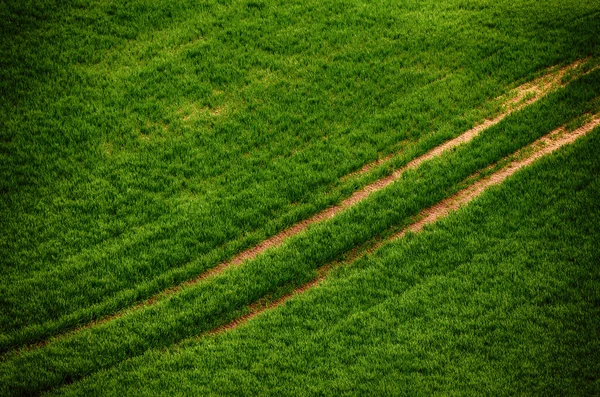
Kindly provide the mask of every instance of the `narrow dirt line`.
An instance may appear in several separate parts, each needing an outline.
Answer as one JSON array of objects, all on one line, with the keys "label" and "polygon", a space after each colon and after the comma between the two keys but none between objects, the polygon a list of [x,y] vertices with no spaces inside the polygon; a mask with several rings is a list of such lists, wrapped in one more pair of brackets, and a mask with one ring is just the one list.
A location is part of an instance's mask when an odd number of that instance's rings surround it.
[{"label": "narrow dirt line", "polygon": [[[560,82],[566,73],[575,69],[587,61],[580,60],[557,70],[551,71],[540,77],[513,89],[503,105],[505,111],[491,120],[487,120],[457,137],[446,142],[434,148],[428,152],[412,160],[402,167],[396,170],[390,175],[374,182],[353,193],[350,197],[338,204],[328,208],[319,213],[292,226],[248,249],[234,256],[231,260],[223,262],[192,279],[159,292],[147,299],[113,314],[90,322],[80,327],[54,336],[26,347],[30,350],[44,346],[52,340],[117,319],[179,292],[182,288],[192,286],[204,280],[218,275],[228,268],[240,265],[246,260],[250,260],[269,249],[281,245],[285,240],[298,234],[312,225],[331,218],[368,197],[372,193],[383,189],[400,178],[405,171],[416,168],[422,163],[473,139],[484,130],[500,122],[511,113],[535,102],[554,89],[564,86],[567,82]],[[371,167],[359,172],[366,172],[376,166],[371,163]]]},{"label": "narrow dirt line", "polygon": [[260,305],[256,304],[250,305],[250,312],[238,318],[227,324],[221,326],[203,335],[211,335],[221,333],[237,327],[238,326],[246,322],[263,312],[270,309],[281,305],[294,296],[301,294],[314,287],[315,287],[323,281],[331,269],[332,265],[326,265],[319,269],[317,278],[295,289],[291,292],[282,296],[274,301],[264,305]]},{"label": "narrow dirt line", "polygon": [[[520,169],[529,165],[538,159],[553,152],[567,144],[571,144],[580,137],[587,134],[600,124],[600,114],[596,114],[591,121],[571,132],[567,132],[563,127],[558,128],[524,148],[516,152],[512,157],[516,157],[531,150],[532,152],[517,160],[513,161],[488,177],[483,178],[452,196],[421,212],[419,220],[387,239],[376,243],[367,250],[351,254],[344,264],[350,264],[367,254],[372,253],[383,245],[391,241],[402,237],[408,232],[420,232],[424,226],[431,224],[467,204],[482,193],[488,187],[499,184]],[[263,313],[282,305],[294,296],[299,295],[319,285],[326,277],[329,272],[335,266],[327,265],[319,270],[318,277],[265,306],[257,307],[251,305],[249,313],[204,335],[215,335],[233,329],[245,323]]]}]

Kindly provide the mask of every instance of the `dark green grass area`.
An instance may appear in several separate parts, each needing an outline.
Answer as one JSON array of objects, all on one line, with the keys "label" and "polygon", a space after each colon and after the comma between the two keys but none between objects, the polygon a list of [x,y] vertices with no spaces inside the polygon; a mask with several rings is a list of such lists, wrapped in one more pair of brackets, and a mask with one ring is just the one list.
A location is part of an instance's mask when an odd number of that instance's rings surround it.
[{"label": "dark green grass area", "polygon": [[0,1],[0,329],[2,350],[23,342],[35,340],[113,312],[193,276],[339,199],[342,192],[338,178],[373,159],[425,138],[432,144],[461,132],[490,112],[487,101],[546,67],[599,53],[599,5],[595,2],[528,1],[428,2],[297,1],[81,1]]},{"label": "dark green grass area", "polygon": [[499,124],[485,131],[471,142],[423,164],[418,169],[407,172],[401,180],[331,220],[312,227],[307,231],[291,239],[282,246],[219,276],[182,291],[171,298],[108,323],[61,338],[41,348],[8,355],[0,366],[0,384],[4,385],[3,394],[31,394],[77,380],[101,370],[105,370],[129,358],[143,354],[146,350],[165,348],[188,338],[202,334],[228,322],[246,312],[249,304],[268,296],[274,298],[314,278],[319,267],[338,259],[350,250],[384,234],[390,230],[405,225],[421,210],[438,202],[456,192],[469,176],[532,142],[539,137],[585,113],[593,113],[599,111],[600,74],[600,70],[582,77],[537,103],[509,117]]},{"label": "dark green grass area", "polygon": [[61,395],[306,395],[428,395],[433,393],[471,395],[597,395],[600,391],[600,335],[600,276],[598,242],[600,238],[600,128],[584,138],[509,178],[504,184],[490,189],[473,203],[421,233],[395,241],[348,268],[339,269],[323,285],[233,331],[187,343],[168,350],[156,350],[56,392]]}]

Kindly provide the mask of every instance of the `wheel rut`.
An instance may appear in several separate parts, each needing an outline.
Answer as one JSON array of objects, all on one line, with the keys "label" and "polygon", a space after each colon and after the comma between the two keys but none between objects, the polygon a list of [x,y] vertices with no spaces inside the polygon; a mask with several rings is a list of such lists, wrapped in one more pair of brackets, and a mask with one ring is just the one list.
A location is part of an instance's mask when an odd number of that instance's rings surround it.
[{"label": "wheel rut", "polygon": [[[600,124],[600,114],[595,114],[588,123],[570,132],[563,127],[556,129],[524,148],[514,153],[510,158],[517,158],[490,175],[478,180],[471,185],[433,206],[422,211],[415,222],[385,240],[377,242],[368,249],[363,251],[351,252],[344,262],[347,265],[368,254],[372,253],[385,244],[396,239],[401,238],[409,232],[416,233],[422,230],[425,226],[433,223],[466,205],[490,187],[501,183],[519,170],[531,164],[540,158],[547,155],[587,134]],[[244,324],[267,311],[274,309],[282,305],[295,296],[300,295],[316,287],[325,280],[331,269],[336,268],[335,264],[330,264],[319,269],[318,277],[266,305],[258,306],[259,305],[250,306],[250,311],[246,315],[203,335],[214,335],[234,329]]]}]

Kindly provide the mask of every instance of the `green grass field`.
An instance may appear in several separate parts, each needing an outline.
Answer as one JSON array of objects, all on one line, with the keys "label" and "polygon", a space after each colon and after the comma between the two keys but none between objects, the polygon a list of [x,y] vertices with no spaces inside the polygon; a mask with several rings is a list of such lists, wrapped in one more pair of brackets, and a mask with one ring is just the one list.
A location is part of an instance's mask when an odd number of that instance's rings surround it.
[{"label": "green grass field", "polygon": [[376,254],[338,272],[322,286],[233,332],[197,340],[166,350],[154,350],[57,393],[63,395],[129,394],[152,395],[158,390],[166,394],[213,395],[331,395],[476,394],[595,395],[600,393],[598,319],[600,313],[599,264],[600,212],[597,205],[600,199],[600,128],[592,136],[523,172],[500,188],[494,189],[464,210],[422,233],[391,243]]},{"label": "green grass field", "polygon": [[[558,127],[579,125],[600,109],[600,11],[598,1],[312,1],[279,3],[274,1],[0,1],[0,354],[1,395],[33,395],[48,391],[67,394],[320,395],[363,394],[552,394],[585,395],[600,393],[599,284],[597,243],[600,237],[599,130],[535,164],[428,230],[394,241],[357,262],[334,269],[320,286],[232,331],[213,336],[203,335],[248,313],[259,302],[267,304],[314,279],[322,267],[337,262],[412,223],[420,213],[473,182],[473,176]],[[482,132],[477,138],[404,173],[401,179],[331,219],[315,225],[252,260],[137,309],[134,305],[193,278],[335,203],[502,110],[497,98],[526,81],[579,59],[582,66],[558,88]],[[398,152],[390,161],[358,177],[343,178],[366,164]],[[117,314],[115,318],[87,327],[88,323]]]}]

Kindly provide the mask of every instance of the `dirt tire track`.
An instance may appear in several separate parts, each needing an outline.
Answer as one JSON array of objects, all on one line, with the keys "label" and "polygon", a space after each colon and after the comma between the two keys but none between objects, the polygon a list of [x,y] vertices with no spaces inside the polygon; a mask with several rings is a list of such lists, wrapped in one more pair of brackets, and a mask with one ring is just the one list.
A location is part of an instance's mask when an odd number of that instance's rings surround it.
[{"label": "dirt tire track", "polygon": [[[487,119],[482,123],[467,132],[477,129],[477,133],[498,123],[510,114],[523,108],[524,107],[533,103],[552,90],[561,86],[565,86],[568,82],[561,83],[561,81],[568,72],[575,70],[590,59],[590,58],[576,61],[558,70],[553,70],[554,68],[547,69],[543,75],[529,82],[523,84],[511,90],[504,98],[501,107],[505,110],[492,119]],[[396,157],[402,153],[404,149],[391,154],[367,164],[360,169],[342,177],[341,181],[357,176],[365,174]],[[497,99],[502,101],[502,97]],[[531,98],[527,98],[530,94]]]},{"label": "dirt tire track", "polygon": [[[518,87],[512,91],[515,96],[503,105],[509,109],[489,121],[487,120],[457,137],[446,142],[434,148],[428,152],[412,160],[402,167],[396,170],[390,175],[374,182],[353,193],[350,197],[344,200],[339,204],[331,207],[309,218],[302,221],[249,249],[242,252],[229,261],[224,262],[202,274],[198,277],[185,283],[186,287],[192,285],[204,279],[220,273],[225,269],[233,265],[238,265],[257,256],[268,249],[281,245],[283,241],[297,234],[306,229],[311,225],[332,218],[340,212],[354,205],[368,197],[371,193],[381,190],[400,178],[405,171],[417,168],[420,164],[462,144],[469,142],[487,128],[497,124],[512,113],[535,102],[555,88],[566,85],[560,83],[566,73],[579,67],[583,61],[577,61],[556,71],[542,76]],[[382,162],[375,161],[369,170]],[[534,97],[525,100],[530,93],[534,93]]]},{"label": "dirt tire track", "polygon": [[[487,119],[479,125],[415,158],[389,175],[363,187],[338,204],[328,208],[307,219],[303,220],[254,246],[236,255],[230,260],[223,262],[192,279],[164,290],[139,303],[130,306],[110,315],[91,321],[84,325],[74,329],[54,335],[42,341],[24,346],[28,351],[45,345],[52,341],[116,319],[155,303],[180,291],[185,287],[190,287],[204,280],[218,275],[229,268],[241,265],[245,261],[253,259],[267,250],[281,245],[285,240],[298,234],[312,225],[334,217],[335,215],[367,198],[370,194],[383,189],[400,178],[405,171],[417,168],[420,164],[462,144],[469,142],[487,128],[499,123],[510,114],[535,102],[554,89],[565,85],[569,82],[560,82],[567,72],[575,70],[587,61],[587,59],[577,61],[558,70],[549,69],[546,74],[520,86],[512,90],[509,97],[502,106],[506,110],[492,119]],[[394,153],[384,159],[368,164],[360,170],[347,175],[345,179],[357,173],[363,173],[367,172],[398,154]]]},{"label": "dirt tire track", "polygon": [[[402,237],[409,232],[415,233],[421,231],[426,225],[431,224],[457,210],[477,197],[490,186],[499,184],[522,168],[531,164],[543,156],[547,155],[587,134],[600,124],[600,113],[593,117],[591,121],[571,132],[567,132],[561,127],[553,131],[524,148],[516,152],[513,156],[517,156],[527,149],[533,149],[533,152],[521,159],[513,161],[488,177],[484,177],[456,194],[421,212],[419,220],[387,239],[376,243],[366,250],[361,252],[351,253],[345,264],[350,264],[361,257],[374,252],[383,245],[391,241]],[[276,308],[282,305],[293,297],[301,294],[319,285],[326,277],[330,270],[334,267],[330,264],[320,269],[318,277],[267,305],[260,307],[250,306],[249,313],[227,324],[219,327],[214,330],[200,336],[213,335],[234,329],[265,312]]]},{"label": "dirt tire track", "polygon": [[[242,252],[229,261],[221,264],[204,273],[197,278],[184,283],[184,285],[191,285],[203,279],[219,273],[224,269],[232,265],[238,265],[253,258],[270,248],[280,245],[284,240],[301,232],[311,225],[333,217],[343,210],[348,208],[363,200],[372,193],[383,189],[399,178],[407,170],[417,168],[420,164],[464,143],[469,142],[485,129],[497,124],[513,112],[535,102],[554,88],[565,85],[559,83],[567,72],[574,69],[580,65],[582,61],[577,61],[549,75],[545,75],[531,82],[525,84],[515,89],[516,96],[504,105],[510,109],[490,120],[486,120],[481,124],[446,142],[434,148],[428,152],[412,160],[388,176],[374,182],[353,193],[350,197],[344,200],[339,204],[331,207],[309,218],[302,221],[249,249]],[[529,92],[535,92],[535,96],[524,101]]]},{"label": "dirt tire track", "polygon": [[333,266],[331,265],[326,265],[318,269],[318,277],[288,293],[265,305],[260,305],[254,304],[249,306],[250,312],[238,318],[227,324],[220,326],[215,329],[204,334],[201,336],[218,334],[232,329],[250,320],[265,311],[281,305],[293,297],[301,294],[319,285],[326,277]]}]

